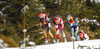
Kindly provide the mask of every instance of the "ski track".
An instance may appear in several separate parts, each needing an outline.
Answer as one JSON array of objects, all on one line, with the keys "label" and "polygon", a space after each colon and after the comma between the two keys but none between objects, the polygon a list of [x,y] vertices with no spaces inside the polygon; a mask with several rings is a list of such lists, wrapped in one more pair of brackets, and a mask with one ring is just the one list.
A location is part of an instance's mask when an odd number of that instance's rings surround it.
[{"label": "ski track", "polygon": [[[61,42],[63,43],[58,43],[45,45],[38,45],[34,47],[26,47],[26,49],[73,49],[73,42],[67,42],[65,43]],[[94,40],[82,41],[75,41],[75,49],[78,49],[78,45],[83,46],[88,46],[92,49],[94,47],[95,47],[99,46],[100,49],[100,40],[100,39],[96,39],[98,40]],[[3,48],[6,49],[21,49],[19,48]],[[85,47],[84,49],[86,49]]]}]

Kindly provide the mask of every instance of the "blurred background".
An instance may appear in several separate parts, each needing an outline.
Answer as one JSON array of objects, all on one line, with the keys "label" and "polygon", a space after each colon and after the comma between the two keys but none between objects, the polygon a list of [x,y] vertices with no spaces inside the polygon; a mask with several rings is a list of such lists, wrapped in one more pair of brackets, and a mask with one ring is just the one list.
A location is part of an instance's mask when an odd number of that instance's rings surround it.
[{"label": "blurred background", "polygon": [[[100,0],[26,0],[25,2],[25,6],[23,9],[23,0],[0,0],[0,39],[3,39],[5,43],[6,43],[10,46],[8,47],[18,47],[19,45],[18,46],[19,41],[22,41],[24,37],[23,29],[27,29],[26,36],[29,35],[30,35],[29,41],[33,41],[38,45],[44,43],[44,38],[43,34],[40,34],[40,32],[42,32],[41,28],[40,28],[38,19],[38,15],[40,12],[44,12],[49,15],[49,16],[51,23],[51,31],[55,37],[56,40],[56,31],[54,26],[52,22],[54,16],[60,14],[62,17],[65,22],[66,19],[66,15],[69,14],[70,14],[79,19],[80,23],[79,22],[80,28],[80,30],[82,30],[88,34],[91,40],[92,39],[100,39]],[[67,40],[70,41],[71,35],[70,28],[68,28],[67,24],[68,23],[64,22],[65,28],[64,26],[64,31],[66,35]],[[86,21],[82,22],[83,19],[94,20],[96,20],[92,22],[88,22]],[[60,41],[63,42],[63,38],[60,32]],[[23,10],[25,7],[25,19],[23,16]],[[25,28],[23,27],[24,23],[24,19],[25,21]],[[51,38],[49,40],[51,43]]]}]

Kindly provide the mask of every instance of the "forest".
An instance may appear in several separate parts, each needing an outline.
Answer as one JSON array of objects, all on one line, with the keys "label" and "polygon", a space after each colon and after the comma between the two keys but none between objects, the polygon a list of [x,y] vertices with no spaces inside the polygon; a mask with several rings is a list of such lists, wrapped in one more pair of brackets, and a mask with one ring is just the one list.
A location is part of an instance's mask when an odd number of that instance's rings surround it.
[{"label": "forest", "polygon": [[[79,31],[82,30],[87,33],[91,41],[91,39],[100,39],[100,26],[98,26],[98,25],[94,23],[90,23],[89,21],[89,23],[81,22],[81,18],[82,19],[86,18],[90,20],[95,20],[93,19],[97,20],[98,23],[100,23],[100,3],[97,3],[93,0],[93,2],[92,2],[89,0],[84,1],[82,0],[25,0],[25,6],[27,6],[25,13],[25,29],[27,29],[26,36],[30,36],[29,40],[32,41],[33,41],[38,45],[44,43],[44,38],[43,34],[40,34],[41,31],[42,33],[41,27],[37,24],[39,24],[38,17],[40,12],[44,12],[49,15],[48,16],[50,19],[51,27],[51,31],[53,34],[56,40],[56,30],[52,22],[52,21],[56,15],[61,15],[63,20],[66,21],[66,15],[70,13],[70,14],[74,16],[72,17],[79,18],[79,27],[80,27]],[[20,45],[18,45],[19,41],[23,40],[24,36],[23,30],[24,28],[23,24],[24,25],[23,8],[23,0],[0,0],[0,39],[3,39],[5,43],[9,44],[9,47],[16,47]],[[66,35],[66,37],[69,43],[71,37],[71,33],[70,28],[68,28],[67,22],[64,22],[64,31]],[[60,41],[63,41],[62,35],[60,35]],[[50,37],[47,38],[51,39]]]}]

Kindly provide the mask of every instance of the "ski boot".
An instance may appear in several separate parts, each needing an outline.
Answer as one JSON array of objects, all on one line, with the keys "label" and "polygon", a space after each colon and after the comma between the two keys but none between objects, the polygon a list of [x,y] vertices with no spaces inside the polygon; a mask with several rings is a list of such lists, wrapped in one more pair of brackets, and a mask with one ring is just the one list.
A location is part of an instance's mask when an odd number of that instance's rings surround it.
[{"label": "ski boot", "polygon": [[54,44],[55,43],[57,42],[53,39],[52,38]]},{"label": "ski boot", "polygon": [[57,39],[57,43],[59,43],[59,39]]},{"label": "ski boot", "polygon": [[63,40],[64,38],[64,42],[67,42],[67,40],[64,36]]},{"label": "ski boot", "polygon": [[48,39],[46,39],[45,44],[46,44],[50,43],[48,41]]}]

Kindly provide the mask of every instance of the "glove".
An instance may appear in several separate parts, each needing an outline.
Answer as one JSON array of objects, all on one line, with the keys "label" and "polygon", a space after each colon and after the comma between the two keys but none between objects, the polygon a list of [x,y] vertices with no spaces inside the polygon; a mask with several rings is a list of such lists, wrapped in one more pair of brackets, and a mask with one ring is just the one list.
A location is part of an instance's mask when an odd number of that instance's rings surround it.
[{"label": "glove", "polygon": [[74,24],[75,23],[70,23],[70,26],[73,26]]},{"label": "glove", "polygon": [[76,19],[76,23],[79,23],[78,19],[77,21]]},{"label": "glove", "polygon": [[49,28],[51,26],[49,22],[48,25]]},{"label": "glove", "polygon": [[48,24],[45,22],[43,22],[43,24]]}]

